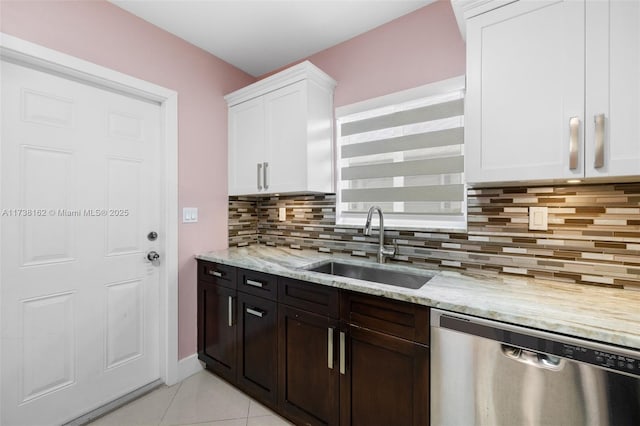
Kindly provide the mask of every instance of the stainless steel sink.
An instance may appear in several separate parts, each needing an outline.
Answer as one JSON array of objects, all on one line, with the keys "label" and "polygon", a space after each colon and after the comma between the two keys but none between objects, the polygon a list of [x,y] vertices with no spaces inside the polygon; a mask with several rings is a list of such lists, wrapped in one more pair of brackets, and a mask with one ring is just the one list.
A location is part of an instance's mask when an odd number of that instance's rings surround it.
[{"label": "stainless steel sink", "polygon": [[382,268],[374,266],[368,266],[332,261],[327,261],[304,269],[311,271],[357,279],[381,283],[396,286],[412,289],[419,289],[433,277],[425,273],[424,275],[402,271]]}]

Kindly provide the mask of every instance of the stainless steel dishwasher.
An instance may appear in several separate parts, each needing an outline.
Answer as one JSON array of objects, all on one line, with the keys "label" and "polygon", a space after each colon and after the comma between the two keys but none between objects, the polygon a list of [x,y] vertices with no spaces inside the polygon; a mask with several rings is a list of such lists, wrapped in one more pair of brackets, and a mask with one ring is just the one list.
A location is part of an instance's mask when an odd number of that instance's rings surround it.
[{"label": "stainless steel dishwasher", "polygon": [[478,318],[431,309],[431,425],[470,426],[474,425],[499,426],[585,425],[602,426],[640,425],[640,352]]}]

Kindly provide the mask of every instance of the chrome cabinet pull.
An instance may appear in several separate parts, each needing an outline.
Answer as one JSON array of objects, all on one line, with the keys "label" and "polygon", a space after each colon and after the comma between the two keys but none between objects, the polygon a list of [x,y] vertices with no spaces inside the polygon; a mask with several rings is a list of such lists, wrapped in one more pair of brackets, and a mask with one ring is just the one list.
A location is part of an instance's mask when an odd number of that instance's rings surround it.
[{"label": "chrome cabinet pull", "polygon": [[259,191],[262,190],[261,179],[262,164],[258,162],[257,167],[257,188]]},{"label": "chrome cabinet pull", "polygon": [[328,342],[328,356],[327,360],[328,362],[328,366],[329,370],[334,368],[333,349],[333,333],[334,329],[331,327],[329,327],[327,336]]},{"label": "chrome cabinet pull", "polygon": [[231,327],[233,326],[233,299],[230,295],[228,298],[228,326]]},{"label": "chrome cabinet pull", "polygon": [[216,277],[222,277],[223,275],[222,273],[214,270],[209,270],[208,273],[210,275],[212,275]]},{"label": "chrome cabinet pull", "polygon": [[570,136],[569,159],[569,170],[575,170],[578,166],[578,153],[579,133],[580,121],[578,117],[572,117],[569,122],[570,130]]},{"label": "chrome cabinet pull", "polygon": [[263,165],[263,182],[265,191],[269,187],[268,184],[267,179],[268,173],[267,168],[268,170],[268,162],[264,162]]},{"label": "chrome cabinet pull", "polygon": [[594,168],[600,168],[604,166],[604,148],[605,126],[605,114],[599,114],[594,116],[595,128],[595,149],[594,164]]},{"label": "chrome cabinet pull", "polygon": [[340,365],[339,367],[340,371],[340,374],[345,375],[346,371],[346,362],[345,345],[346,337],[344,332],[340,332],[340,357],[339,361]]},{"label": "chrome cabinet pull", "polygon": [[257,317],[263,318],[266,313],[262,311],[256,309],[250,308],[246,308],[246,312]]},{"label": "chrome cabinet pull", "polygon": [[261,288],[265,285],[262,282],[248,279],[246,279],[245,282],[248,285]]}]

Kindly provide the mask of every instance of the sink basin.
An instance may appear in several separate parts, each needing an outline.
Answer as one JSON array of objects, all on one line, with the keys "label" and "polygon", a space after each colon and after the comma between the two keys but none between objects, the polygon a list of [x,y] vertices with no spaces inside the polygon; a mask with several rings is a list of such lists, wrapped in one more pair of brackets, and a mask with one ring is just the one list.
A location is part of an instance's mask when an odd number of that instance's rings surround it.
[{"label": "sink basin", "polygon": [[424,275],[372,266],[368,266],[332,261],[328,261],[304,269],[311,271],[375,282],[401,287],[412,289],[419,289],[433,277],[429,275]]}]

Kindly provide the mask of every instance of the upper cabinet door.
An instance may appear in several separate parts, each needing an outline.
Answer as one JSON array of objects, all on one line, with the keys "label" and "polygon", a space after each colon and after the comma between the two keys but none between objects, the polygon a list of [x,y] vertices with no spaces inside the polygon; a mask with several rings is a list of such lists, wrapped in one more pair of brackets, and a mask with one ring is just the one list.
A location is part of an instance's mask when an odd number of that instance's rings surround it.
[{"label": "upper cabinet door", "polygon": [[306,187],[307,173],[307,126],[310,124],[307,119],[307,100],[306,81],[301,81],[265,95],[266,133],[266,139],[267,185],[266,192],[286,192],[298,190]]},{"label": "upper cabinet door", "polygon": [[603,177],[640,175],[640,1],[588,1],[586,6],[587,38],[586,72],[587,84],[585,127],[585,176],[590,177]]},{"label": "upper cabinet door", "polygon": [[[585,6],[582,1],[554,1],[516,2],[470,19],[467,24],[467,84],[465,126],[465,173],[468,183],[544,180],[584,176],[583,150],[585,63]],[[575,155],[570,165],[570,144],[573,137]]]},{"label": "upper cabinet door", "polygon": [[229,138],[228,143],[228,181],[229,195],[236,195],[256,193],[262,188],[264,174],[262,169],[265,156],[265,126],[264,99],[259,97],[231,107],[228,113]]}]

